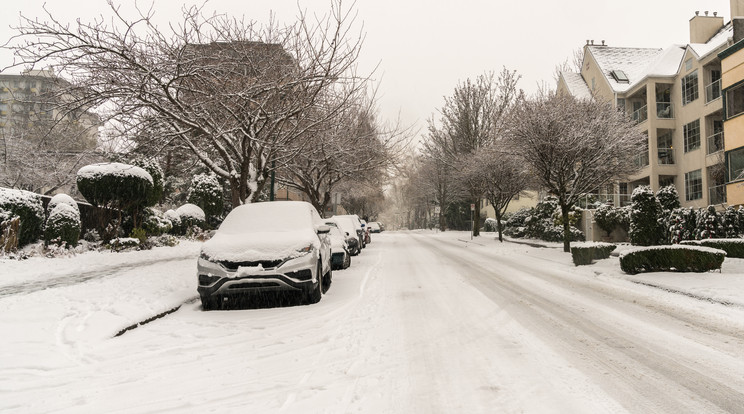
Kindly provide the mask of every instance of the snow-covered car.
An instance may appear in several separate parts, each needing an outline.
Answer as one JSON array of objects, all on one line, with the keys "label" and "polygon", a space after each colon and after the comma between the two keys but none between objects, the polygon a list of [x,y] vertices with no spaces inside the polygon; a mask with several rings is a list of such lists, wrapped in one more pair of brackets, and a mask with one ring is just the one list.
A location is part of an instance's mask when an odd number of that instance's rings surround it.
[{"label": "snow-covered car", "polygon": [[345,269],[349,267],[351,263],[351,257],[345,235],[338,227],[336,223],[332,221],[328,221],[324,222],[331,227],[329,235],[331,240],[331,261],[333,270],[341,269]]},{"label": "snow-covered car", "polygon": [[327,220],[327,222],[335,222],[340,230],[344,233],[350,254],[354,256],[358,255],[361,251],[361,239],[357,231],[354,220],[351,216],[334,216]]},{"label": "snow-covered car", "polygon": [[359,242],[359,246],[360,244],[361,248],[366,248],[365,233],[364,227],[362,224],[361,220],[358,215],[355,214],[351,215],[335,215],[331,218],[337,218],[335,217],[344,218],[348,218],[353,224],[355,228],[354,234],[356,232]]},{"label": "snow-covered car", "polygon": [[364,233],[364,243],[367,244],[371,243],[370,229],[366,221],[362,219],[359,220],[362,224],[363,229]]},{"label": "snow-covered car", "polygon": [[372,233],[380,233],[382,230],[379,222],[369,222],[368,224],[369,232]]},{"label": "snow-covered car", "polygon": [[275,201],[242,205],[230,212],[212,238],[203,244],[197,266],[198,280],[198,290],[204,310],[213,309],[233,297],[248,293],[267,291],[301,291],[309,303],[317,303],[332,283],[330,226],[326,225],[312,205],[306,202],[294,201]]}]

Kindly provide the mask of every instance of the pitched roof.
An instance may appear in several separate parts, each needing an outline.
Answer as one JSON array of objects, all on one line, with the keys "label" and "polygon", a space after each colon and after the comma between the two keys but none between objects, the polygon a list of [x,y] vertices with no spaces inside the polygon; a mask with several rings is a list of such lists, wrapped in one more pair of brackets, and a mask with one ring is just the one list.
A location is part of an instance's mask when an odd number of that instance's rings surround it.
[{"label": "pitched roof", "polygon": [[[653,48],[630,48],[620,47],[598,46],[592,45],[585,48],[594,58],[610,86],[616,92],[625,92],[634,84],[641,79],[645,77],[645,69],[653,64],[663,52],[663,49]],[[617,70],[622,70],[627,76],[630,83],[623,83],[616,81],[611,72]]]},{"label": "pitched roof", "polygon": [[709,40],[703,44],[689,44],[689,48],[694,52],[699,59],[705,58],[710,54],[726,44],[733,36],[733,25],[730,21]]},{"label": "pitched roof", "polygon": [[560,77],[562,78],[565,83],[567,88],[570,95],[580,99],[592,99],[592,94],[588,86],[580,73],[572,72],[564,72],[566,71],[560,73]]}]

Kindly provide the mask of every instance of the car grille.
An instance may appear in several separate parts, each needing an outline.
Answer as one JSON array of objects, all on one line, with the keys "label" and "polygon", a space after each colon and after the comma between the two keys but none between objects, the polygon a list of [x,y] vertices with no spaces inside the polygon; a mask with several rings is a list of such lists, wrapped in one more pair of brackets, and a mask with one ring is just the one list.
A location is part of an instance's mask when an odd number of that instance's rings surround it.
[{"label": "car grille", "polygon": [[260,265],[265,269],[274,268],[280,265],[284,261],[280,260],[275,260],[271,261],[247,261],[243,262],[223,261],[218,261],[222,266],[231,271],[236,271],[240,267],[256,267]]},{"label": "car grille", "polygon": [[245,289],[258,288],[277,287],[281,287],[282,285],[276,282],[244,282],[246,283],[231,284],[228,289]]}]

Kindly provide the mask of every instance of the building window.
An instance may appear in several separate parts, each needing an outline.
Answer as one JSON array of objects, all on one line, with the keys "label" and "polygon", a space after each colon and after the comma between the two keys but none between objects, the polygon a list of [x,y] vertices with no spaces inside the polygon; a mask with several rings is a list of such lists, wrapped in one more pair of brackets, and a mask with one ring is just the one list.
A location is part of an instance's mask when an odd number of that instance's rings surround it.
[{"label": "building window", "polygon": [[728,182],[744,180],[744,147],[731,151],[726,154],[726,161],[728,178]]},{"label": "building window", "polygon": [[692,58],[690,58],[685,61],[685,70],[688,71],[692,68]]},{"label": "building window", "polygon": [[701,121],[697,120],[685,125],[684,126],[683,130],[684,134],[684,151],[689,152],[700,148],[700,122]]},{"label": "building window", "polygon": [[701,170],[696,170],[685,174],[685,193],[686,201],[696,200],[702,198],[703,189],[702,182],[702,175]]},{"label": "building window", "polygon": [[698,98],[698,75],[697,70],[682,78],[682,101],[683,105],[692,102]]},{"label": "building window", "polygon": [[731,118],[740,114],[744,112],[744,83],[737,86],[727,89],[725,93],[726,103],[726,117]]}]

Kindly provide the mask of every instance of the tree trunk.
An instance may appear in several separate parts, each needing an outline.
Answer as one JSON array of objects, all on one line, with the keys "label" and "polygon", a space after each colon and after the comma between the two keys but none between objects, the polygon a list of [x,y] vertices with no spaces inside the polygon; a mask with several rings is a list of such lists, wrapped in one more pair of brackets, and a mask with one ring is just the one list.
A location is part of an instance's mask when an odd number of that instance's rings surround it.
[{"label": "tree trunk", "polygon": [[495,214],[497,222],[497,226],[499,238],[499,242],[503,242],[503,227],[501,219],[501,215],[499,210],[495,208],[496,211]]},{"label": "tree trunk", "polygon": [[570,252],[570,243],[571,237],[569,217],[569,207],[565,203],[561,201],[560,204],[563,222],[564,238],[564,252]]},{"label": "tree trunk", "polygon": [[439,225],[440,231],[445,232],[446,218],[440,206],[439,221]]},{"label": "tree trunk", "polygon": [[475,237],[479,236],[480,211],[478,207],[478,202],[474,202],[475,208],[473,212],[472,211],[473,223],[473,236]]}]

